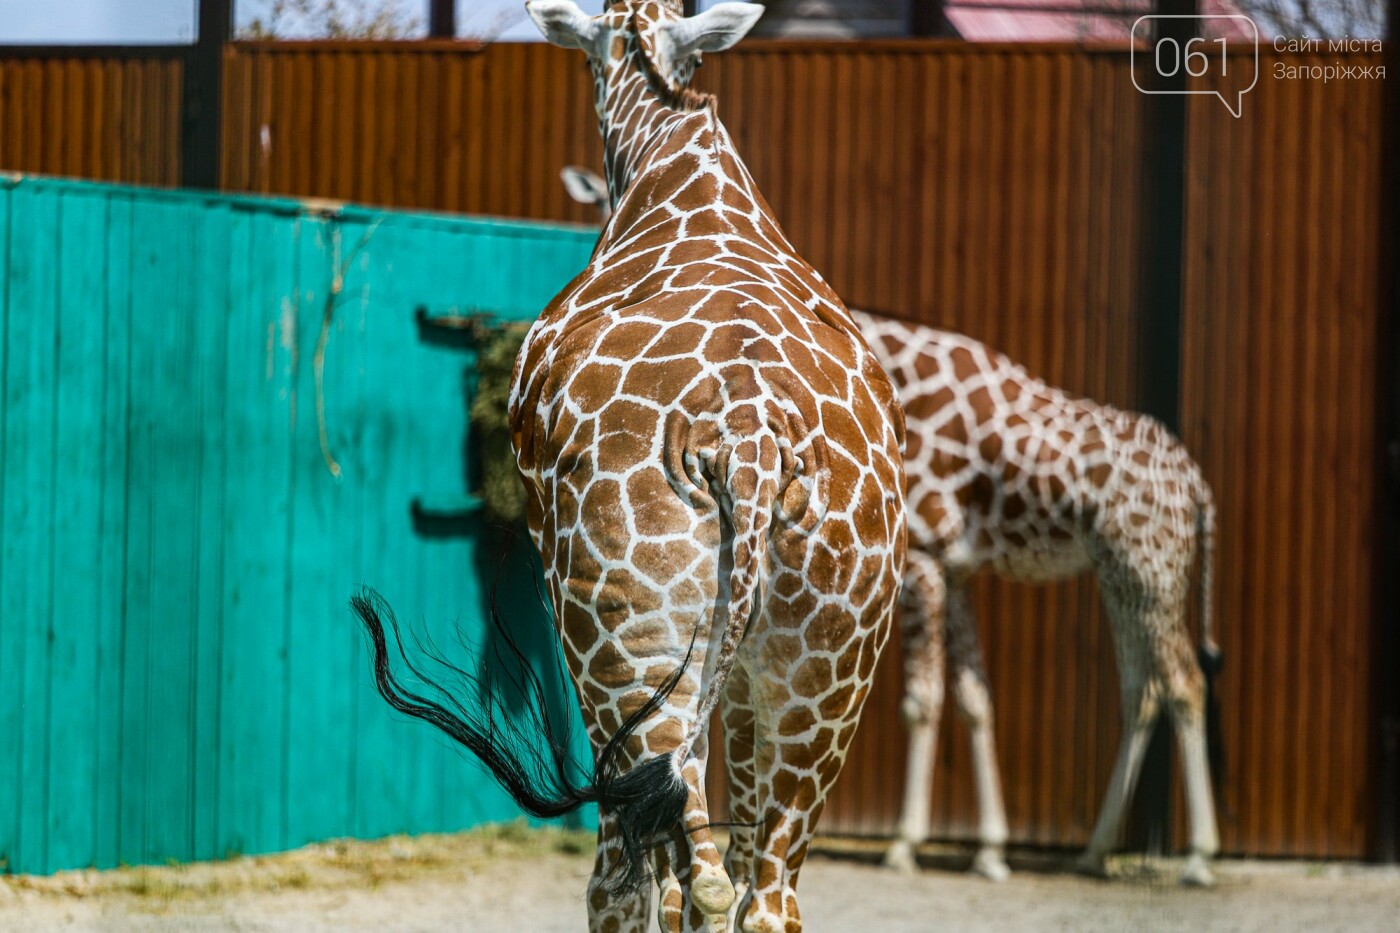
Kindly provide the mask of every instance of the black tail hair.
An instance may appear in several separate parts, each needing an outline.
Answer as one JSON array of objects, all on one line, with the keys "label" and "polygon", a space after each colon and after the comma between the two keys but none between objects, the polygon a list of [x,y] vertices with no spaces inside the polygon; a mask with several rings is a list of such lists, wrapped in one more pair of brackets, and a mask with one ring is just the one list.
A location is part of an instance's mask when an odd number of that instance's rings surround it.
[{"label": "black tail hair", "polygon": [[1203,641],[1198,647],[1198,662],[1205,678],[1205,730],[1207,751],[1211,780],[1217,798],[1224,801],[1223,782],[1225,773],[1220,701],[1216,682],[1223,666],[1223,653],[1218,646]]},{"label": "black tail hair", "polygon": [[[507,715],[494,691],[479,677],[447,661],[435,649],[418,644],[419,651],[466,688],[462,695],[481,698],[474,706],[465,706],[409,659],[396,618],[380,596],[369,589],[351,599],[351,607],[370,635],[377,692],[396,710],[432,724],[479,759],[523,811],[540,818],[554,818],[596,802],[617,825],[623,848],[618,862],[609,869],[608,888],[621,895],[638,891],[647,881],[646,852],[680,829],[689,793],[670,752],[620,774],[620,759],[628,740],[645,719],[659,709],[684,674],[691,654],[652,694],[645,704],[629,716],[596,756],[590,780],[569,752],[569,726],[555,723],[549,713],[549,696],[537,674],[532,670],[512,633],[492,607],[492,620],[513,657],[502,660],[506,674],[526,699],[524,722]],[[428,698],[407,687],[394,673],[384,619],[404,667],[442,700]]]}]

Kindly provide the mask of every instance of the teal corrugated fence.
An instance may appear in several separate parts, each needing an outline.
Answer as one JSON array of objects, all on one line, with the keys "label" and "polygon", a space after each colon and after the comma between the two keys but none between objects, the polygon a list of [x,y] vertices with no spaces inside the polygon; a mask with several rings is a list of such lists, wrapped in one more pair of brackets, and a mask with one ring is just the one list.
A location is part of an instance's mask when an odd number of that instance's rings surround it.
[{"label": "teal corrugated fence", "polygon": [[[498,562],[500,539],[469,517],[460,535],[429,534],[410,519],[412,500],[460,501],[470,487],[470,354],[422,340],[415,314],[480,309],[505,318],[533,316],[587,260],[595,234],[583,228],[420,215],[27,178],[0,179],[0,368],[0,749],[0,856],[7,871],[37,872],[272,851],[323,838],[453,829],[516,814],[507,797],[434,732],[394,716],[373,691],[365,646],[345,604],[363,583],[379,588],[401,616],[440,633],[457,621],[471,638],[489,639],[484,610]],[[540,612],[528,586],[509,586],[512,610]],[[526,544],[506,566],[512,574],[529,573]]]}]

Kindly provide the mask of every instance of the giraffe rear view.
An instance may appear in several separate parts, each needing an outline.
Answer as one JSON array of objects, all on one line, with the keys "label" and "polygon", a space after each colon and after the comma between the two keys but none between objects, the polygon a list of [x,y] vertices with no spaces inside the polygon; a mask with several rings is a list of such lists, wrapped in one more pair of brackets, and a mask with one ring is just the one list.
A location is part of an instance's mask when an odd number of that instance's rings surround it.
[{"label": "giraffe rear view", "polygon": [[912,868],[914,847],[927,836],[934,747],[944,691],[945,650],[956,702],[969,724],[980,812],[980,850],[973,868],[997,880],[1008,874],[1001,851],[1008,835],[992,735],[992,704],[966,588],[969,577],[985,569],[1011,580],[1042,583],[1094,569],[1111,623],[1121,689],[1123,736],[1109,788],[1080,867],[1099,874],[1118,835],[1158,709],[1165,704],[1179,737],[1190,817],[1191,853],[1182,881],[1211,884],[1208,860],[1219,848],[1204,736],[1204,684],[1185,624],[1191,572],[1199,544],[1202,548],[1203,651],[1213,651],[1209,610],[1215,511],[1209,488],[1188,452],[1162,425],[1149,417],[1072,397],[1032,377],[1005,357],[964,336],[857,312],[854,316],[895,383],[907,417],[906,465],[909,503],[910,547],[901,606],[901,629],[905,650],[905,697],[901,713],[911,731],[906,786],[898,839],[886,858],[895,867]]},{"label": "giraffe rear view", "polygon": [[[795,888],[825,796],[840,770],[892,622],[905,559],[903,420],[892,386],[835,293],[794,251],[747,172],[709,98],[687,89],[701,52],[725,49],[741,39],[763,8],[727,2],[686,20],[677,0],[616,0],[594,18],[567,0],[532,0],[526,8],[549,41],[586,52],[593,76],[610,193],[617,206],[586,269],[541,313],[517,357],[510,402],[512,441],[527,491],[527,525],[541,555],[560,639],[597,760],[592,784],[552,801],[517,783],[511,760],[495,772],[532,812],[557,812],[575,798],[600,802],[598,855],[587,897],[591,931],[637,933],[649,925],[652,876],[659,882],[658,922],[663,930],[796,933],[802,929]],[[723,716],[735,830],[724,860],[712,840],[703,783],[710,752],[705,728],[716,708]],[[382,628],[362,609],[375,641],[381,690],[399,709],[431,720],[476,749],[484,739],[387,677]]]}]

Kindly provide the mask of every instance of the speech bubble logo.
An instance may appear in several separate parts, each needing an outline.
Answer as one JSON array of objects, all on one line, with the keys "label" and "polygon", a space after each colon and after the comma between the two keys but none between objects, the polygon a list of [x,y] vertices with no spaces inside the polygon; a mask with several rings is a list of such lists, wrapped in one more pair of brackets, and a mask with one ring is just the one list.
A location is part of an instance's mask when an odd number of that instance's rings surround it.
[{"label": "speech bubble logo", "polygon": [[[1133,84],[1143,94],[1217,96],[1235,119],[1242,116],[1244,96],[1256,86],[1259,72],[1259,34],[1256,24],[1249,16],[1241,14],[1203,14],[1199,15],[1143,15],[1132,24],[1130,46],[1130,67]],[[1241,58],[1228,56],[1226,36],[1207,39],[1205,25],[1211,21],[1231,21],[1223,32],[1236,35],[1238,41],[1251,41],[1253,53],[1247,85],[1238,89],[1245,77],[1240,68],[1244,62]],[[1196,35],[1183,43],[1170,36],[1159,36],[1153,21],[1159,20],[1192,20],[1199,24]],[[1159,79],[1183,79],[1189,83],[1209,83],[1217,86],[1208,88],[1164,88],[1143,85],[1139,80],[1139,65],[1145,65],[1145,72]]]}]

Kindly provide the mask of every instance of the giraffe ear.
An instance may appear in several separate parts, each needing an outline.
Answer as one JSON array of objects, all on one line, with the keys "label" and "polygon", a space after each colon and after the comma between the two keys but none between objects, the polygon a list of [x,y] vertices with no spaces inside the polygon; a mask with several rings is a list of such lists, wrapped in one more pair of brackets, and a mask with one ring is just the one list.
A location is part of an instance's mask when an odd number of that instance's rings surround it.
[{"label": "giraffe ear", "polygon": [[573,0],[530,0],[526,4],[527,12],[549,43],[566,48],[578,48],[592,55],[602,30],[601,23],[584,13]]},{"label": "giraffe ear", "polygon": [[742,2],[723,2],[697,15],[669,23],[661,27],[661,33],[669,46],[668,57],[671,61],[680,61],[698,52],[718,52],[730,48],[746,35],[764,12],[762,4]]},{"label": "giraffe ear", "polygon": [[610,196],[606,184],[600,176],[586,169],[575,166],[567,166],[561,170],[561,177],[571,198],[577,202],[596,207],[604,207],[608,205]]}]

